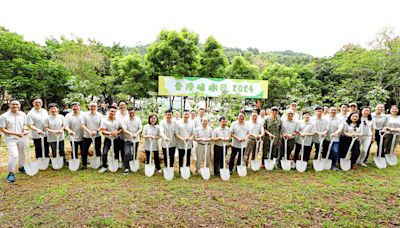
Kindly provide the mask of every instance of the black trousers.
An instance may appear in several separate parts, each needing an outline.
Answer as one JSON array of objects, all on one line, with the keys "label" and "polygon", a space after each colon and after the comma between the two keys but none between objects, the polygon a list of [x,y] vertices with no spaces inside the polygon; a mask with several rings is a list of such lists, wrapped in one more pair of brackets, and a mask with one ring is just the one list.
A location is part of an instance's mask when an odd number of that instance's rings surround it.
[{"label": "black trousers", "polygon": [[294,159],[295,163],[298,160],[302,160],[308,162],[310,158],[310,154],[312,147],[313,146],[304,146],[304,150],[303,154],[304,158],[299,159],[299,155],[301,154],[301,149],[302,145],[298,143],[296,143]]},{"label": "black trousers", "polygon": [[[36,158],[41,158],[42,156],[42,147],[41,140],[40,138],[38,139],[33,139],[35,148],[35,152]],[[47,141],[47,137],[44,137],[44,143],[45,157],[49,157],[49,145]]]},{"label": "black trousers", "polygon": [[[75,153],[74,152],[75,158],[78,158],[78,150],[80,147],[82,152],[82,149],[83,141],[74,141]],[[71,150],[72,148],[72,142],[70,142],[71,146]],[[71,160],[73,157],[71,153],[71,155]]]},{"label": "black trousers", "polygon": [[[108,151],[110,150],[111,146],[111,139],[107,138],[105,138],[104,143],[102,157],[102,167],[106,168],[107,167],[107,163]],[[113,150],[114,154],[114,158],[118,160],[119,156],[118,153],[124,146],[124,142],[122,139],[118,138],[115,138],[113,142],[114,146]],[[129,164],[128,165],[129,167]]]},{"label": "black trousers", "polygon": [[[124,165],[125,169],[129,169],[129,163],[133,158],[133,153],[135,154],[135,158],[136,160],[138,156],[137,154],[138,152],[139,142],[135,142],[135,148],[131,148],[133,147],[133,143],[128,141],[127,141],[125,142],[124,143]],[[135,150],[135,151],[132,150],[136,149]]]},{"label": "black trousers", "polygon": [[[339,150],[339,158],[345,158],[346,155],[351,143],[352,139],[353,138],[349,137],[344,136],[340,138],[339,147],[342,145],[343,150]],[[359,140],[355,140],[355,141],[351,150],[351,165],[354,165],[356,162],[360,154],[360,145]],[[339,161],[340,163],[340,160]]]},{"label": "black trousers", "polygon": [[[159,151],[153,151],[154,161],[155,166],[157,170],[161,170],[159,155]],[[149,164],[150,162],[150,151],[145,151],[146,155],[146,164]]]},{"label": "black trousers", "polygon": [[[173,167],[174,165],[175,149],[177,148],[173,147],[169,147],[169,154],[170,160],[169,167]],[[167,166],[167,150],[166,148],[162,148],[163,152],[164,160],[164,164],[166,168]]]},{"label": "black trousers", "polygon": [[[330,142],[325,140],[323,141],[322,152],[322,157],[320,158],[325,158],[328,150],[329,144]],[[318,143],[313,143],[313,144],[315,148],[315,152],[314,159],[318,159],[319,150],[320,148],[320,144]],[[331,154],[330,155],[331,157]]]},{"label": "black trousers", "polygon": [[[241,148],[237,148],[232,146],[232,151],[229,162],[229,170],[232,171],[235,165],[235,159],[237,154],[238,156],[238,158],[236,162],[236,166],[239,165],[241,165],[241,158],[242,160],[241,153]],[[245,153],[246,149],[247,148],[243,148],[243,154]]]},{"label": "black trousers", "polygon": [[[87,161],[89,148],[92,142],[92,139],[90,138],[83,138],[82,145],[82,155],[81,153],[82,160],[82,164],[83,166],[87,166]],[[101,137],[99,136],[95,138],[95,153],[97,157],[101,156]]]},{"label": "black trousers", "polygon": [[[379,149],[380,140],[380,136],[379,134],[380,130],[376,130],[375,133],[375,139],[377,146],[377,151],[376,156],[380,155],[379,154],[380,148]],[[368,149],[366,157],[364,160],[364,162],[367,162],[369,157],[370,150],[372,145],[372,143],[371,143]],[[384,157],[384,153],[383,150],[381,156]],[[385,139],[383,143],[384,146]]]},{"label": "black trousers", "polygon": [[[220,168],[221,170],[224,166],[223,159],[223,147],[216,145],[214,145],[214,175],[220,175]],[[225,157],[227,154],[227,149],[229,148],[227,145],[225,152]],[[240,151],[239,152],[240,154]],[[226,160],[225,161],[226,163]]]},{"label": "black trousers", "polygon": [[[59,155],[65,159],[65,153],[64,144],[64,140],[60,141],[59,142]],[[55,158],[57,154],[56,155],[57,142],[50,142],[49,144],[51,148],[52,152],[53,159],[54,158]]]},{"label": "black trousers", "polygon": [[[178,149],[179,155],[179,167],[183,167],[183,163],[185,154],[185,150],[183,149]],[[186,162],[186,166],[190,167],[190,165],[191,149],[187,149],[187,155]]]}]

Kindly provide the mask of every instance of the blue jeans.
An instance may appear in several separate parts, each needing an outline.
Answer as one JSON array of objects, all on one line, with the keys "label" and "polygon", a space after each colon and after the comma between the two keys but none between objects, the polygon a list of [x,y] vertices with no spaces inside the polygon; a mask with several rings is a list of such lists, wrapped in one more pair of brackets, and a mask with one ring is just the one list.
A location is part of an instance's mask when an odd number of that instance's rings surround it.
[{"label": "blue jeans", "polygon": [[332,158],[332,167],[336,167],[337,161],[338,161],[339,153],[339,142],[333,142],[332,146],[331,151],[330,157]]}]

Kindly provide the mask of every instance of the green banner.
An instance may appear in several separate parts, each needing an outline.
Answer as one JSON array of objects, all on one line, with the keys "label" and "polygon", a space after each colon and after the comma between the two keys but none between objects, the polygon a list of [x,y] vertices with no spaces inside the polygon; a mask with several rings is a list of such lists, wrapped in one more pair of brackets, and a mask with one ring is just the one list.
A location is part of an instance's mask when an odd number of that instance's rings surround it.
[{"label": "green banner", "polygon": [[235,95],[239,95],[245,98],[268,99],[268,81],[264,80],[256,80],[234,79],[210,78],[206,78],[188,77],[180,78],[164,76],[159,76],[158,95],[161,96],[193,96],[196,92],[199,96],[210,97],[217,97],[224,93]]}]

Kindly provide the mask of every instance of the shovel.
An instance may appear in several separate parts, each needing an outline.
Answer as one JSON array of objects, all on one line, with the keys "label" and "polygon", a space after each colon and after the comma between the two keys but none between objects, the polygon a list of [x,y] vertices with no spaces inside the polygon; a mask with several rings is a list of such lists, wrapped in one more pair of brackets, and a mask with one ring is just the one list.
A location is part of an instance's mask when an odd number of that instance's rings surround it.
[{"label": "shovel", "polygon": [[398,161],[398,160],[397,156],[393,153],[396,145],[395,143],[396,141],[397,134],[393,133],[393,136],[391,145],[390,154],[385,154],[385,157],[388,165],[393,166],[397,165]]},{"label": "shovel", "polygon": [[30,176],[33,176],[37,174],[39,170],[37,161],[32,161],[31,159],[31,155],[29,147],[29,141],[30,140],[26,139],[26,149],[28,153],[28,163],[24,164],[24,168],[26,173]]},{"label": "shovel", "polygon": [[187,151],[188,143],[185,139],[184,143],[185,145],[185,154],[183,160],[184,158],[183,165],[180,169],[181,175],[181,177],[184,179],[189,179],[190,175],[191,175],[190,173],[190,169],[187,165],[186,162],[187,164]]},{"label": "shovel", "polygon": [[387,165],[386,161],[384,157],[381,157],[383,149],[383,144],[384,136],[388,133],[385,131],[380,131],[379,133],[380,137],[379,152],[374,158],[375,165],[380,169],[384,169],[388,166]]},{"label": "shovel", "polygon": [[64,163],[64,158],[60,156],[59,151],[59,142],[60,134],[57,134],[56,152],[56,157],[54,157],[52,156],[51,160],[53,169],[55,169],[57,170],[62,168]]},{"label": "shovel", "polygon": [[108,162],[108,168],[111,172],[115,172],[117,171],[119,166],[118,161],[119,160],[115,159],[114,148],[114,139],[111,135],[110,137],[111,143],[111,149],[110,147],[111,154],[111,158],[109,155]]},{"label": "shovel", "polygon": [[352,140],[346,155],[345,158],[341,158],[340,161],[340,166],[342,170],[347,171],[351,169],[351,159],[350,161],[351,154],[351,150],[357,138],[358,137],[354,136],[353,135]]},{"label": "shovel", "polygon": [[264,163],[266,171],[267,170],[273,170],[274,166],[276,162],[276,159],[271,159],[272,155],[272,151],[273,145],[275,138],[275,136],[272,136],[270,142],[269,157],[268,159],[264,159]]},{"label": "shovel", "polygon": [[50,159],[49,157],[45,157],[44,139],[44,135],[39,136],[41,137],[41,143],[42,153],[42,157],[38,158],[38,166],[39,170],[45,170],[47,169],[49,165]]},{"label": "shovel", "polygon": [[290,160],[287,159],[287,143],[288,139],[287,137],[283,137],[284,141],[284,160],[281,160],[281,166],[283,170],[290,171],[291,169],[291,164]]},{"label": "shovel", "polygon": [[224,168],[220,169],[220,175],[222,180],[225,181],[229,180],[230,178],[230,173],[228,168],[226,168],[226,142],[223,142],[223,167]]},{"label": "shovel", "polygon": [[90,164],[91,168],[96,169],[98,169],[100,167],[101,163],[100,157],[97,157],[96,152],[95,141],[95,137],[91,137],[93,146],[93,152],[94,152],[92,157],[90,159]]},{"label": "shovel", "polygon": [[259,159],[258,161],[257,157],[259,150],[259,148],[260,140],[257,140],[256,138],[256,148],[254,154],[255,152],[255,156],[254,160],[251,160],[251,168],[253,171],[257,171],[259,170],[261,165]]},{"label": "shovel", "polygon": [[334,140],[334,138],[335,138],[337,137],[332,137],[332,135],[330,136],[331,140],[329,144],[327,153],[326,157],[322,159],[323,165],[325,170],[330,170],[332,166],[332,160],[330,159],[329,158]]},{"label": "shovel", "polygon": [[243,142],[241,142],[241,156],[240,165],[237,166],[238,175],[241,177],[245,177],[247,174],[247,168],[244,163],[244,157],[243,146]]},{"label": "shovel", "polygon": [[173,179],[174,177],[174,171],[173,167],[170,167],[170,160],[169,149],[169,145],[170,141],[168,140],[166,140],[166,149],[167,163],[165,168],[163,168],[163,173],[164,179],[169,181]]},{"label": "shovel", "polygon": [[68,162],[68,164],[70,171],[77,171],[79,169],[80,161],[80,160],[75,157],[75,148],[74,137],[70,137],[70,138],[72,145],[72,160],[71,158]]},{"label": "shovel", "polygon": [[319,136],[320,140],[320,144],[319,148],[318,155],[317,159],[314,159],[313,162],[313,166],[314,170],[318,172],[324,170],[324,161],[322,161],[321,156],[323,148],[323,142],[325,138],[326,137],[321,137],[321,135]]},{"label": "shovel", "polygon": [[203,167],[200,169],[201,175],[204,180],[208,180],[210,177],[210,168],[208,167],[206,167],[207,153],[208,142],[205,142],[204,144],[205,148],[204,155],[204,167]]},{"label": "shovel", "polygon": [[299,172],[305,172],[307,167],[307,163],[308,164],[305,160],[304,162],[304,145],[306,138],[301,136],[300,135],[301,142],[302,140],[301,149],[301,160],[297,160],[296,163],[296,170]]},{"label": "shovel", "polygon": [[139,168],[139,160],[137,159],[137,155],[136,144],[135,140],[133,140],[133,144],[131,148],[133,152],[133,158],[129,163],[130,169],[132,172],[136,172]]},{"label": "shovel", "polygon": [[149,164],[145,164],[145,174],[148,178],[149,177],[153,176],[155,170],[155,166],[156,165],[152,164],[152,156],[153,150],[152,152],[153,144],[153,139],[150,139],[150,150],[149,154],[150,152],[149,159]]}]

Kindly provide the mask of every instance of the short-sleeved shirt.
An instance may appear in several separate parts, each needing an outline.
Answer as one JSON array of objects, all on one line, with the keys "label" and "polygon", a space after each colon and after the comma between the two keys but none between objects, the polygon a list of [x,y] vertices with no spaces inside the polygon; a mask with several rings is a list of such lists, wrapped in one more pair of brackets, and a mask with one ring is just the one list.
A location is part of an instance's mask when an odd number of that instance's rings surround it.
[{"label": "short-sleeved shirt", "polygon": [[[14,113],[10,111],[6,112],[0,116],[0,128],[4,128],[10,131],[18,133],[22,133],[24,129],[24,125],[28,124],[27,123],[27,116],[24,112],[20,111]],[[5,135],[5,139],[7,143],[12,143],[17,142],[20,138],[20,137],[12,135],[6,134]]]},{"label": "short-sleeved shirt", "polygon": [[[65,119],[63,115],[59,114],[55,115],[57,116],[49,115],[48,117],[45,121],[45,122],[44,126],[52,130],[60,130],[65,124]],[[48,136],[47,141],[50,142],[57,142],[57,136],[59,136],[59,141],[65,140],[64,139],[64,133],[56,134],[57,133],[48,132]]]},{"label": "short-sleeved shirt", "polygon": [[[314,130],[320,132],[324,132],[322,131],[328,130],[328,125],[329,121],[323,118],[319,119],[315,118],[312,122],[312,123],[314,126]],[[315,143],[320,143],[319,135],[316,132],[313,136],[312,142]]]},{"label": "short-sleeved shirt", "polygon": [[[168,147],[170,148],[176,146],[176,139],[175,135],[178,129],[178,127],[177,123],[173,120],[169,123],[164,119],[160,122],[160,130],[163,135],[170,139]],[[165,140],[162,140],[162,148],[166,148],[167,146],[167,142],[166,144]]]},{"label": "short-sleeved shirt", "polygon": [[[27,117],[27,124],[35,127],[45,132],[44,123],[45,120],[48,116],[48,111],[42,108],[39,111],[33,108],[28,112]],[[37,139],[41,137],[36,131],[32,130],[31,131],[31,135],[33,139]]]},{"label": "short-sleeved shirt", "polygon": [[[187,123],[186,123],[182,120],[178,122],[178,129],[177,133],[181,136],[185,138],[190,137],[193,135],[194,135],[194,129],[195,129],[194,125],[189,119]],[[183,140],[177,139],[177,145],[178,149],[185,149],[185,144]],[[192,147],[192,143],[190,140],[186,148],[191,149]]]},{"label": "short-sleeved shirt", "polygon": [[[141,120],[138,116],[134,116],[134,119],[130,118],[122,124],[122,128],[127,129],[129,132],[134,133],[138,132],[142,127],[142,123]],[[124,133],[123,136],[124,141],[128,141],[133,143],[133,140],[128,134]],[[140,137],[138,134],[136,138],[135,137],[135,142],[140,142]]]},{"label": "short-sleeved shirt", "polygon": [[[155,125],[155,126],[147,124],[147,125],[144,126],[142,135],[149,135],[159,137],[161,136],[161,133],[159,125]],[[149,140],[151,139],[146,137],[144,141],[144,147],[145,151],[158,151],[159,149],[159,145],[158,141],[160,140]],[[153,141],[152,145],[151,146],[151,141]]]},{"label": "short-sleeved shirt", "polygon": [[388,125],[388,120],[389,122],[388,116],[382,113],[383,114],[377,115],[376,113],[372,113],[371,115],[375,122],[376,131],[377,130],[381,130]]},{"label": "short-sleeved shirt", "polygon": [[[277,146],[280,142],[280,136],[282,132],[282,121],[278,116],[275,120],[273,117],[271,117],[264,121],[264,130],[266,130],[276,136],[276,137],[273,144]],[[270,137],[266,134],[263,138],[264,142],[266,142],[268,145],[270,142]]]},{"label": "short-sleeved shirt", "polygon": [[[293,120],[296,121],[300,121],[300,116],[298,112],[294,112],[293,116]],[[287,120],[287,112],[285,111],[283,115],[282,114],[281,119],[282,121]]]},{"label": "short-sleeved shirt", "polygon": [[347,120],[348,116],[347,114],[345,115],[344,115],[340,113],[339,113],[335,116],[340,119],[341,119],[341,121],[345,122]]},{"label": "short-sleeved shirt", "polygon": [[350,123],[352,124],[348,124],[347,122],[344,122],[343,125],[343,132],[347,133],[348,134],[357,133],[361,133],[361,129],[360,126],[355,126],[357,125]]},{"label": "short-sleeved shirt", "polygon": [[[337,116],[334,117],[330,116],[328,120],[329,121],[328,126],[328,131],[326,139],[327,141],[331,141],[330,135],[337,131],[340,127],[342,130],[343,126],[343,120]],[[339,136],[333,139],[334,142],[339,142],[340,137]]]},{"label": "short-sleeved shirt", "polygon": [[[101,113],[97,112],[94,114],[90,113],[92,112],[87,112],[82,115],[82,120],[81,124],[86,126],[90,131],[98,131],[99,127],[100,129],[102,118],[103,120],[103,116]],[[83,137],[86,138],[91,138],[91,135],[85,129]],[[96,137],[100,136],[99,131],[96,136]]]},{"label": "short-sleeved shirt", "polygon": [[374,134],[373,129],[376,129],[375,123],[375,119],[369,120],[367,118],[361,117],[361,123],[360,125],[362,136],[372,136]]},{"label": "short-sleeved shirt", "polygon": [[[286,120],[284,121],[282,121],[282,134],[291,134],[293,135],[295,131],[298,131],[299,129],[299,125],[297,121],[291,120],[293,121]],[[295,136],[292,136],[292,138],[295,138]]]},{"label": "short-sleeved shirt", "polygon": [[[302,133],[313,133],[315,132],[314,125],[310,122],[312,121],[306,122],[303,120],[299,122],[299,131]],[[312,142],[312,140],[313,136],[305,136],[304,146],[311,146]],[[302,144],[302,141],[300,136],[297,136],[296,139],[296,143],[301,144]]]},{"label": "short-sleeved shirt", "polygon": [[[217,138],[221,137],[226,138],[230,137],[231,133],[230,134],[230,130],[226,125],[223,129],[220,125],[219,127],[215,128],[212,133],[212,138]],[[222,140],[219,140],[215,142],[215,145],[222,147],[223,147],[223,143]],[[227,144],[228,146],[228,141]]]},{"label": "short-sleeved shirt", "polygon": [[81,113],[77,114],[75,114],[72,112],[70,113],[68,113],[65,118],[65,125],[73,131],[75,132],[74,141],[76,141],[78,142],[83,140],[83,130],[81,126],[82,119],[82,115]]},{"label": "short-sleeved shirt", "polygon": [[202,126],[202,118],[205,116],[201,117],[197,117],[193,120],[194,122],[195,128]]},{"label": "short-sleeved shirt", "polygon": [[[122,128],[122,124],[121,123],[118,119],[114,119],[112,120],[108,118],[106,118],[101,121],[101,128],[106,130],[107,131],[111,132],[120,130]],[[104,136],[108,138],[111,136]],[[120,136],[116,137],[119,138],[120,138]]]},{"label": "short-sleeved shirt", "polygon": [[400,116],[390,116],[392,115],[388,116],[388,127],[393,128],[400,128]]},{"label": "short-sleeved shirt", "polygon": [[125,112],[125,114],[122,114],[122,112],[118,110],[116,113],[115,118],[119,120],[121,124],[123,124],[127,122],[130,118],[128,111]]},{"label": "short-sleeved shirt", "polygon": [[[244,121],[241,125],[239,122],[240,121],[234,121],[230,127],[230,131],[231,135],[234,135],[240,138],[246,138],[246,137],[249,133],[249,127],[247,123],[245,122]],[[241,148],[243,143],[243,147],[246,147],[246,145],[244,142],[238,142],[236,138],[232,137],[232,147],[239,148]]]},{"label": "short-sleeved shirt", "polygon": [[[194,134],[196,139],[202,138],[207,139],[211,139],[212,137],[212,131],[210,127],[208,126],[205,128],[202,126],[195,128]],[[202,143],[204,142],[200,142],[198,143]]]},{"label": "short-sleeved shirt", "polygon": [[263,125],[265,121],[268,117],[265,115],[264,117],[258,116],[257,121],[258,122],[263,126]]},{"label": "short-sleeved shirt", "polygon": [[[262,123],[258,122],[255,123],[251,120],[247,122],[247,123],[249,129],[249,133],[251,134],[258,135],[262,134],[264,130],[263,125]],[[251,136],[249,137],[254,139],[254,137]]]}]

